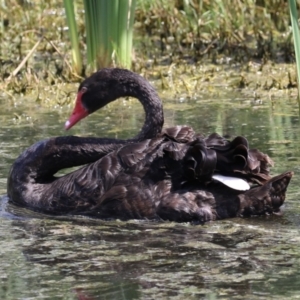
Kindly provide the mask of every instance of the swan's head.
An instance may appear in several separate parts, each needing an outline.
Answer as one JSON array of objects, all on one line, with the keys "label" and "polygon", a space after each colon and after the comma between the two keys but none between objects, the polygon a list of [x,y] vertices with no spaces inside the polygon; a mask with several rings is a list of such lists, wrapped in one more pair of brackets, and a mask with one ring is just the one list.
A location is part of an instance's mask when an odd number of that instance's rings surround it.
[{"label": "swan's head", "polygon": [[74,126],[79,121],[95,111],[101,108],[120,97],[130,95],[129,91],[132,82],[131,79],[134,73],[128,70],[113,68],[115,69],[102,69],[94,73],[82,82],[79,87],[74,109],[70,117],[65,124],[65,129],[67,130]]}]

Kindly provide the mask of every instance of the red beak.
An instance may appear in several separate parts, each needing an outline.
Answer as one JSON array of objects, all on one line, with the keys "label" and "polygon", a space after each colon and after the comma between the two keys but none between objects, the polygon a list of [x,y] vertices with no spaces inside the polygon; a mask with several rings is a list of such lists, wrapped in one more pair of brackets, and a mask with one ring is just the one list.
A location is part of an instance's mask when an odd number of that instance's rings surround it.
[{"label": "red beak", "polygon": [[78,92],[74,110],[73,111],[69,119],[66,121],[65,126],[65,130],[67,130],[74,126],[74,125],[82,119],[86,117],[89,113],[87,109],[82,105],[82,96],[86,90],[85,87]]}]

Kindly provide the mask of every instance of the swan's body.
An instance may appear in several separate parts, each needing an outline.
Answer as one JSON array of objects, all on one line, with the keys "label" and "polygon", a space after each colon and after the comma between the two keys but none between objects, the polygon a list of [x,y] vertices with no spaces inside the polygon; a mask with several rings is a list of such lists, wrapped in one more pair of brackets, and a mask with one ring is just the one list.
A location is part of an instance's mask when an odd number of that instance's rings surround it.
[{"label": "swan's body", "polygon": [[[206,138],[196,135],[191,128],[178,126],[159,133],[163,122],[162,117],[161,104],[156,103],[159,99],[151,86],[138,76],[128,71],[116,69],[105,69],[96,73],[80,85],[75,111],[66,125],[68,129],[83,117],[123,95],[138,97],[143,104],[146,112],[146,121],[140,134],[134,139],[126,141],[72,137],[58,137],[38,142],[23,152],[13,165],[8,180],[8,196],[12,202],[44,212],[58,214],[83,214],[101,218],[119,218],[124,219],[139,218],[202,222],[242,215],[251,215],[278,212],[285,198],[285,192],[293,173],[289,172],[270,179],[268,167],[272,160],[257,150],[249,150],[246,139],[239,137],[229,142],[215,134]],[[211,179],[214,174],[218,174],[235,176],[260,185],[245,192],[233,190]],[[62,168],[81,165],[90,164],[58,179],[54,174]]]}]

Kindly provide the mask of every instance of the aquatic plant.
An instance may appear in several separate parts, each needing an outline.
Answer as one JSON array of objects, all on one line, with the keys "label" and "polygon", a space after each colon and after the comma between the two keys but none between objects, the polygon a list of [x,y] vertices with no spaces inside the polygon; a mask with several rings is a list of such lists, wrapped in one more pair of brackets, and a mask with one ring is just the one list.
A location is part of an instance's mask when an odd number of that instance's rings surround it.
[{"label": "aquatic plant", "polygon": [[298,83],[298,101],[300,101],[300,53],[300,35],[298,23],[298,15],[297,11],[296,2],[295,0],[288,0],[289,5],[292,28],[294,41],[295,54],[296,58],[297,73]]},{"label": "aquatic plant", "polygon": [[[115,64],[129,68],[131,67],[132,47],[133,27],[135,4],[136,0],[113,0],[109,1],[103,0],[85,0],[84,3],[87,52],[87,65],[93,70]],[[65,7],[72,45],[72,55],[74,66],[79,75],[82,68],[78,44],[78,37],[74,13],[73,0],[64,0]]]},{"label": "aquatic plant", "polygon": [[83,68],[81,55],[79,45],[78,33],[75,15],[74,10],[74,1],[72,0],[64,0],[64,4],[66,13],[66,17],[69,30],[69,34],[72,47],[72,59],[74,71],[78,74],[82,74]]}]

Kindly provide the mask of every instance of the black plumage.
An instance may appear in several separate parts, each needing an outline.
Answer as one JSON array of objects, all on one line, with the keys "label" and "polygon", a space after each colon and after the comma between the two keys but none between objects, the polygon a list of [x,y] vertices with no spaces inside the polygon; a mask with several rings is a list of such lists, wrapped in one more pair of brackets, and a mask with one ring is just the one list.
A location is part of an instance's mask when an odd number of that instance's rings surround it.
[{"label": "black plumage", "polygon": [[[159,219],[178,221],[189,221],[202,223],[207,221],[245,215],[258,215],[278,212],[285,199],[286,189],[293,174],[289,171],[272,179],[269,174],[269,166],[273,163],[268,156],[255,149],[249,149],[247,140],[242,136],[229,141],[216,134],[205,137],[195,133],[189,126],[177,126],[161,130],[163,119],[162,105],[155,91],[145,79],[127,70],[115,69],[102,69],[80,84],[77,102],[89,113],[122,96],[133,96],[138,98],[144,106],[146,114],[145,124],[138,136],[127,141],[101,138],[59,137],[53,138],[36,143],[23,152],[13,165],[8,178],[8,196],[12,202],[32,209],[54,214],[81,214],[101,218],[111,218],[130,219],[134,218]],[[234,190],[214,180],[213,174],[220,174],[242,178],[252,184],[251,190],[243,192]],[[56,172],[67,167],[85,165],[81,168],[62,177],[55,177]]]}]

